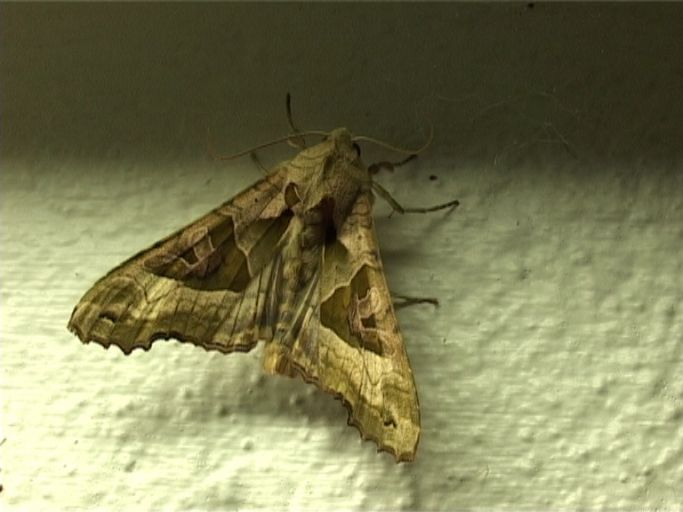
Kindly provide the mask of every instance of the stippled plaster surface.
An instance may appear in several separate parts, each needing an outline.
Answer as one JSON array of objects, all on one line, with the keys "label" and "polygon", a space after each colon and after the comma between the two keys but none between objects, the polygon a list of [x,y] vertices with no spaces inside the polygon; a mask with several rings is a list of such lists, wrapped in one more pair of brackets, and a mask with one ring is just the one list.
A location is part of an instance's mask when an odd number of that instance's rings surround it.
[{"label": "stippled plaster surface", "polygon": [[[674,21],[678,7],[395,5],[168,6],[2,6],[3,136],[1,182],[2,382],[1,506],[3,510],[302,509],[680,509],[683,502],[683,189],[681,138],[683,67],[671,51],[682,39]],[[416,462],[397,465],[345,424],[346,413],[339,403],[298,380],[262,376],[258,352],[225,356],[174,342],[158,342],[150,352],[122,353],[82,344],[64,328],[74,304],[94,281],[117,263],[210,209],[258,178],[260,171],[247,160],[217,164],[205,156],[205,128],[229,152],[278,136],[286,129],[282,99],[286,90],[293,92],[298,125],[326,128],[341,125],[390,140],[418,144],[425,116],[435,124],[434,144],[421,160],[378,178],[405,205],[427,205],[458,197],[462,206],[453,213],[388,218],[389,207],[377,201],[377,228],[389,283],[398,293],[438,296],[440,308],[417,306],[398,313],[420,394],[423,432]],[[282,148],[260,154],[267,164],[291,154]],[[367,158],[392,156],[368,149]]]}]

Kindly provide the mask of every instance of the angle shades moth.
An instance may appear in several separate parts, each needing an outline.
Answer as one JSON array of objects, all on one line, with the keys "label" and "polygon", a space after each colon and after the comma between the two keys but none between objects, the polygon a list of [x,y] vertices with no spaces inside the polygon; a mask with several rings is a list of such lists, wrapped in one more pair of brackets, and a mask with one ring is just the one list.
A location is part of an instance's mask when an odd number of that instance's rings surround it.
[{"label": "angle shades moth", "polygon": [[67,327],[84,342],[94,341],[106,347],[117,345],[126,355],[138,347],[148,351],[155,340],[172,338],[225,353],[250,351],[259,341],[265,342],[263,366],[267,373],[301,378],[340,399],[349,411],[348,423],[357,427],[363,439],[375,441],[379,449],[391,453],[397,461],[413,461],[421,431],[417,390],[383,271],[372,216],[373,190],[388,201],[397,212],[423,212],[458,206],[457,200],[430,208],[404,209],[372,178],[379,168],[392,166],[386,162],[367,167],[361,160],[357,141],[369,139],[353,136],[345,127],[330,131],[319,143],[306,148],[303,136],[321,132],[297,132],[292,123],[288,100],[288,113],[294,134],[285,139],[302,147],[296,157],[273,168],[266,176],[209,213],[125,261],[94,284],[75,307]]}]

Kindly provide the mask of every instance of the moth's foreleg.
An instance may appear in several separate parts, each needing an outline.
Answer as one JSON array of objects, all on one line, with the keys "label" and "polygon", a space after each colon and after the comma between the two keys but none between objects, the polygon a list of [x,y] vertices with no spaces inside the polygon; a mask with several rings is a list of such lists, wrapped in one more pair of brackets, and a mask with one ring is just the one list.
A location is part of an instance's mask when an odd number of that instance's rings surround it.
[{"label": "moth's foreleg", "polygon": [[454,208],[458,206],[460,201],[454,200],[441,204],[430,207],[406,208],[402,206],[391,196],[389,192],[376,182],[372,181],[372,189],[389,204],[394,212],[397,212],[401,214],[408,213],[426,213],[440,210],[448,208]]},{"label": "moth's foreleg", "polygon": [[399,167],[411,161],[417,157],[417,154],[412,154],[403,160],[399,162],[382,161],[372,164],[368,168],[369,174],[375,174],[383,169],[387,170],[391,172],[397,167]]},{"label": "moth's foreleg", "polygon": [[262,163],[258,157],[255,151],[253,151],[249,154],[252,161],[264,174],[268,174],[268,170]]}]

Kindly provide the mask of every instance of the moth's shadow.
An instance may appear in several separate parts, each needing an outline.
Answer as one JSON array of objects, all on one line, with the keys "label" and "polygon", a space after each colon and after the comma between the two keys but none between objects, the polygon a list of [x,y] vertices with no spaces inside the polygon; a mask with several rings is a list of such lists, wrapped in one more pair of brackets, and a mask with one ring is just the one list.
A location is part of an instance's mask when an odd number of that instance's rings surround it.
[{"label": "moth's shadow", "polygon": [[284,418],[283,425],[302,418],[308,423],[322,422],[331,426],[345,423],[347,412],[340,401],[299,377],[291,378],[284,376],[264,374],[261,368],[260,351],[257,347],[255,357],[240,357],[236,354],[218,356],[234,358],[230,365],[230,374],[226,374],[224,365],[212,365],[212,368],[193,389],[199,395],[212,398],[204,400],[190,400],[188,406],[193,409],[192,414],[198,417],[214,416],[220,418],[236,415],[269,418],[274,422],[279,418]]},{"label": "moth's shadow", "polygon": [[390,216],[386,214],[381,214],[375,217],[375,225],[378,236],[382,258],[385,263],[389,262],[393,265],[410,264],[420,261],[421,255],[429,253],[432,242],[432,237],[442,234],[445,225],[454,220],[459,208],[440,212],[421,214],[394,214]]}]

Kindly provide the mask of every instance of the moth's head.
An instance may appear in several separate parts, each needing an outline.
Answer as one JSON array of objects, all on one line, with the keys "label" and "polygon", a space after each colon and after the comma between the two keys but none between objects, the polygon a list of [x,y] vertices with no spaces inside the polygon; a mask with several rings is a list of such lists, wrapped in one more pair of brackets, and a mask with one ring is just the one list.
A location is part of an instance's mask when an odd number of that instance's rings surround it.
[{"label": "moth's head", "polygon": [[335,152],[338,155],[345,157],[344,160],[353,161],[360,157],[360,146],[354,141],[351,132],[346,128],[343,127],[332,130],[324,139],[332,142],[334,146]]},{"label": "moth's head", "polygon": [[[367,142],[392,151],[408,155],[406,161],[413,158],[426,149],[431,143],[433,135],[433,131],[430,125],[430,133],[429,138],[423,146],[417,149],[413,150],[396,146],[374,138],[362,135],[352,135],[348,129],[344,128],[337,128],[325,134],[323,142],[329,144],[330,140],[333,144],[335,153],[339,156],[344,156],[343,160],[360,162],[361,148],[358,142]],[[376,173],[378,168],[382,167],[383,162],[378,165],[373,163],[368,170],[372,174]]]},{"label": "moth's head", "polygon": [[345,127],[341,127],[331,130],[327,136],[327,139],[334,141],[335,144],[342,145],[348,145],[352,144],[352,136],[349,130]]}]

